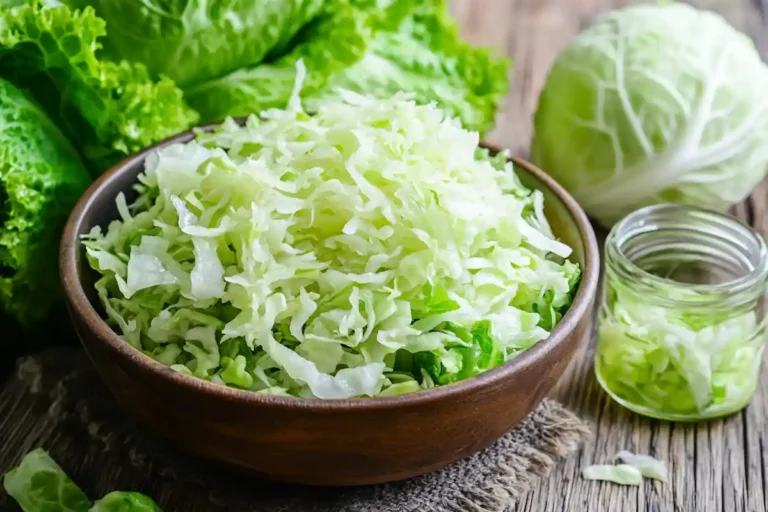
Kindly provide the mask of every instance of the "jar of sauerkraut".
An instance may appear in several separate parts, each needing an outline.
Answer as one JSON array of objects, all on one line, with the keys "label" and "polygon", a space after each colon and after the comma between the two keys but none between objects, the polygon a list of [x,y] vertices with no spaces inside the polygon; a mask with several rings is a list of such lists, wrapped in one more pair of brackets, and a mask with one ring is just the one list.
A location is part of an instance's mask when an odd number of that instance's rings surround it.
[{"label": "jar of sauerkraut", "polygon": [[745,408],[757,388],[766,331],[764,303],[768,263],[768,250],[762,237],[747,226],[726,215],[690,206],[663,204],[643,208],[629,215],[613,228],[606,242],[604,293],[600,310],[595,368],[598,380],[611,397],[624,406],[643,415],[674,421],[690,421],[726,415]]}]

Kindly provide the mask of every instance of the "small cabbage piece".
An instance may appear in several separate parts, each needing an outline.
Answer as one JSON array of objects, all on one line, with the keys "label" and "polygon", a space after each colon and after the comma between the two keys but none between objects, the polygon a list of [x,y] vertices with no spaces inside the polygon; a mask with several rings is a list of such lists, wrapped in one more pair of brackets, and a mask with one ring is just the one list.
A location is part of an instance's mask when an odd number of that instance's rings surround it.
[{"label": "small cabbage piece", "polygon": [[26,455],[18,466],[10,470],[4,477],[3,483],[6,491],[19,505],[24,512],[88,512],[91,506],[91,502],[87,497],[44,450],[36,449]]},{"label": "small cabbage piece", "polygon": [[531,159],[566,187],[592,217],[608,227],[640,206],[663,202],[687,203],[723,210],[745,197],[764,176],[768,167],[768,70],[748,37],[731,27],[718,15],[676,2],[667,4],[633,6],[611,13],[576,38],[557,58],[542,90],[536,115]]},{"label": "small cabbage piece", "polygon": [[648,478],[652,478],[663,482],[667,482],[667,470],[665,462],[648,455],[636,454],[626,451],[621,451],[614,458],[625,464],[635,467],[641,472],[644,477]]},{"label": "small cabbage piece", "polygon": [[[764,343],[764,333],[753,310],[734,313],[726,308],[720,315],[696,305],[698,292],[671,285],[660,293],[660,297],[677,300],[676,306],[651,300],[644,294],[617,280],[607,290],[599,327],[596,357],[596,372],[603,386],[624,405],[654,416],[673,419],[711,417],[729,413],[742,408],[748,403],[757,385]],[[689,305],[678,305],[685,300]]]},{"label": "small cabbage piece", "polygon": [[116,491],[106,495],[106,496],[95,503],[93,507],[89,509],[89,512],[163,512],[153,500],[142,494],[134,492],[128,492]]},{"label": "small cabbage piece", "polygon": [[4,477],[4,486],[9,495],[16,501],[24,512],[163,512],[154,501],[140,493],[115,491],[93,504],[87,497],[43,449],[36,449],[26,455],[18,466],[10,470]]},{"label": "small cabbage piece", "polygon": [[96,285],[106,316],[128,343],[175,370],[229,386],[272,394],[331,399],[398,394],[455,382],[494,368],[547,337],[570,304],[581,271],[578,265],[566,260],[572,249],[555,239],[544,216],[542,193],[523,188],[509,162],[478,150],[479,137],[433,105],[419,105],[405,93],[384,100],[345,92],[342,101],[329,102],[310,117],[299,106],[297,84],[287,110],[270,110],[240,126],[230,119],[212,133],[200,133],[194,142],[169,146],[150,154],[139,178],[138,195],[131,206],[118,196],[120,219],[85,236],[88,261],[102,275]]},{"label": "small cabbage piece", "polygon": [[583,478],[590,480],[595,480],[611,482],[622,485],[638,486],[643,484],[643,475],[639,469],[630,465],[623,464],[617,465],[592,465],[583,468],[582,473]]}]

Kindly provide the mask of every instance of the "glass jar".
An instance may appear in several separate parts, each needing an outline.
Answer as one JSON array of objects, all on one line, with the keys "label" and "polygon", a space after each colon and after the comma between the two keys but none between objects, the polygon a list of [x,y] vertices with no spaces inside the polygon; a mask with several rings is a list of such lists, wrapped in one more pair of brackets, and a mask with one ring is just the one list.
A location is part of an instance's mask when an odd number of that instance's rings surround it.
[{"label": "glass jar", "polygon": [[614,400],[639,414],[674,421],[690,421],[726,415],[742,409],[748,404],[758,384],[766,327],[764,301],[768,264],[768,250],[762,237],[744,224],[726,215],[690,206],[663,204],[643,208],[626,217],[614,227],[607,238],[605,252],[605,283],[599,319],[595,369],[600,384]]}]

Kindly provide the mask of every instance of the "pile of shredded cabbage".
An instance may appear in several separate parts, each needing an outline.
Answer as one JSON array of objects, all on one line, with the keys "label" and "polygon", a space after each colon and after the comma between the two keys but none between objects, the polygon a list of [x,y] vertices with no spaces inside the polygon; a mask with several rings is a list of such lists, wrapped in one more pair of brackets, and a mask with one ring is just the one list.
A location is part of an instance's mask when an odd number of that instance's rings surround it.
[{"label": "pile of shredded cabbage", "polygon": [[128,343],[173,369],[221,384],[272,394],[330,399],[399,394],[458,381],[497,366],[546,337],[570,303],[580,275],[579,266],[564,259],[572,249],[554,239],[543,213],[543,194],[523,188],[507,160],[478,150],[479,137],[433,106],[418,106],[405,94],[383,101],[345,92],[342,99],[309,117],[294,100],[286,110],[270,110],[241,127],[229,119],[215,133],[199,134],[196,141],[169,146],[151,154],[139,179],[138,198],[129,206],[124,195],[116,197],[120,218],[103,231],[97,227],[84,240],[90,265],[102,275],[96,286],[107,316]]}]

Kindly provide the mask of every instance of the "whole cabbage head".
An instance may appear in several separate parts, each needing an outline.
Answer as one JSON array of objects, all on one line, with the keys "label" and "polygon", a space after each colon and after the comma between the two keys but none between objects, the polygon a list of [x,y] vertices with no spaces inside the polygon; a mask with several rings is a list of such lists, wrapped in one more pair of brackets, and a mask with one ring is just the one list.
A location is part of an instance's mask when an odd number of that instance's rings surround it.
[{"label": "whole cabbage head", "polygon": [[659,202],[689,203],[723,211],[746,196],[764,176],[768,165],[768,70],[751,41],[719,16],[681,4],[635,6],[611,13],[579,36],[557,57],[541,94],[535,118],[532,160],[568,189],[592,217],[608,227],[635,208]]}]

